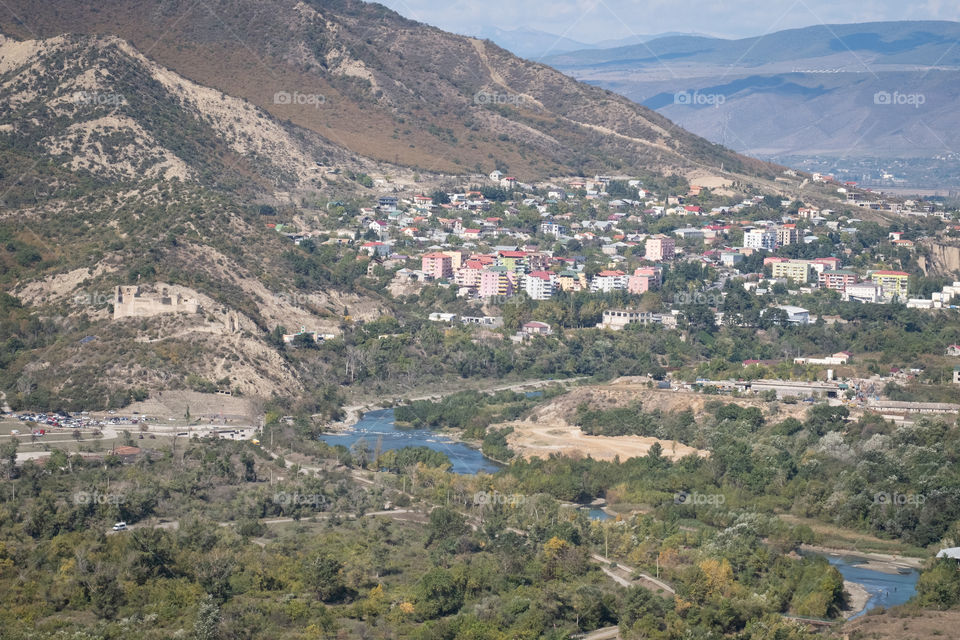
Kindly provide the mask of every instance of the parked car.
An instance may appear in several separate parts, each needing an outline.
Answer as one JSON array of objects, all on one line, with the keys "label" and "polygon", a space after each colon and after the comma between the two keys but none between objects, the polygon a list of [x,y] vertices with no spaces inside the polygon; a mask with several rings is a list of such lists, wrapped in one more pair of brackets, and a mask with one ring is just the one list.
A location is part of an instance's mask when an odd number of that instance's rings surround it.
[{"label": "parked car", "polygon": [[120,531],[125,530],[127,529],[127,525],[125,522],[121,521],[122,522],[117,522],[113,527],[114,532],[115,531]]}]

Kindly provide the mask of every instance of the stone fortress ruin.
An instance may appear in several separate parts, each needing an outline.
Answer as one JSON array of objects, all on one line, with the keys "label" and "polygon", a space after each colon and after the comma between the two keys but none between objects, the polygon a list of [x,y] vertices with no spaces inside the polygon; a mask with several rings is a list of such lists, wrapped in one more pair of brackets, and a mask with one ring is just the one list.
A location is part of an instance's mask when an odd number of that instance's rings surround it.
[{"label": "stone fortress ruin", "polygon": [[171,293],[168,287],[157,284],[155,293],[143,291],[139,285],[125,286],[117,286],[115,290],[114,309],[114,319],[129,317],[149,317],[161,314],[172,313],[182,313],[195,314],[199,312],[200,308],[199,302],[192,298],[188,299],[179,293]]}]

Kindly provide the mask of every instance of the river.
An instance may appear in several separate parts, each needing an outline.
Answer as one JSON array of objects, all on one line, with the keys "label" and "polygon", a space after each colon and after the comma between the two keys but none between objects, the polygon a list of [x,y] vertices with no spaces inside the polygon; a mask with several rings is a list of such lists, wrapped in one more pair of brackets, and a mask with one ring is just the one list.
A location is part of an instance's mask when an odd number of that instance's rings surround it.
[{"label": "river", "polygon": [[917,581],[919,577],[917,570],[912,569],[906,574],[882,572],[860,566],[865,560],[856,556],[818,553],[827,559],[831,564],[837,568],[845,580],[859,584],[865,588],[870,597],[862,610],[852,615],[850,619],[855,619],[865,614],[871,609],[878,607],[887,608],[905,603],[915,594]]},{"label": "river", "polygon": [[424,428],[400,429],[396,427],[393,409],[383,409],[368,412],[352,427],[339,433],[320,436],[321,440],[332,446],[341,445],[350,447],[363,437],[372,452],[376,447],[378,440],[382,439],[382,450],[390,450],[412,447],[423,446],[446,454],[452,463],[452,471],[459,474],[472,475],[480,472],[494,473],[501,468],[498,464],[488,459],[478,450],[436,432]]}]

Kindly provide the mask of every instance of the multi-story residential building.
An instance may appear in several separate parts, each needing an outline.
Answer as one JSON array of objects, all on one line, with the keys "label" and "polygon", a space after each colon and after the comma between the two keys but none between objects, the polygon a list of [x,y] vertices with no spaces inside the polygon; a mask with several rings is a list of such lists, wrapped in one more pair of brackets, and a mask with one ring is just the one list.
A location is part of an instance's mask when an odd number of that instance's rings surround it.
[{"label": "multi-story residential building", "polygon": [[826,270],[840,270],[841,259],[834,257],[828,257],[826,258],[818,258],[811,260],[812,267],[819,273],[820,273]]},{"label": "multi-story residential building", "polygon": [[873,282],[859,282],[861,283],[847,284],[843,292],[843,299],[849,301],[875,303],[880,302],[883,297],[883,287]]},{"label": "multi-story residential building", "polygon": [[734,251],[722,251],[720,255],[720,263],[726,266],[732,267],[742,262],[745,258],[744,254]]},{"label": "multi-story residential building", "polygon": [[558,238],[566,232],[566,226],[547,221],[540,224],[541,233]]},{"label": "multi-story residential building", "polygon": [[653,289],[660,288],[662,270],[658,267],[640,267],[628,278],[627,291],[636,294],[641,294]]},{"label": "multi-story residential building", "polygon": [[590,284],[590,290],[594,292],[608,292],[616,290],[623,290],[627,289],[628,283],[628,278],[624,272],[617,270],[606,270],[598,273],[592,280]]},{"label": "multi-story residential building", "polygon": [[513,295],[514,289],[514,282],[510,275],[509,270],[503,266],[491,266],[484,269],[481,274],[481,278],[478,293],[479,297],[484,298],[495,296],[502,296],[504,297]]},{"label": "multi-story residential building", "polygon": [[526,261],[526,268],[530,271],[543,271],[547,270],[550,264],[550,258],[548,254],[539,252],[527,252]]},{"label": "multi-story residential building", "polygon": [[776,228],[776,242],[777,246],[785,246],[798,243],[800,238],[799,230],[792,224],[786,224]]},{"label": "multi-story residential building", "polygon": [[392,211],[397,210],[399,199],[395,196],[381,196],[378,200],[378,205],[380,209]]},{"label": "multi-story residential building", "polygon": [[645,247],[645,259],[652,261],[660,261],[672,259],[675,254],[675,242],[673,238],[662,234],[656,234],[646,240]]},{"label": "multi-story residential building", "polygon": [[777,238],[775,231],[768,229],[751,229],[744,234],[744,247],[753,249],[770,251],[775,249]]},{"label": "multi-story residential building", "polygon": [[534,271],[524,276],[524,288],[527,294],[531,299],[538,300],[546,300],[552,298],[556,278],[555,274],[547,271]]},{"label": "multi-story residential building", "polygon": [[582,271],[564,270],[559,273],[557,279],[557,284],[562,291],[571,292],[587,290],[587,281],[586,276]]},{"label": "multi-story residential building", "polygon": [[847,286],[857,283],[857,274],[849,270],[823,270],[818,275],[818,285],[823,288],[844,292]]},{"label": "multi-story residential building", "polygon": [[609,309],[603,312],[602,322],[598,324],[598,328],[603,328],[615,330],[621,329],[630,324],[652,324],[661,322],[661,318],[658,314],[633,310],[619,309]]},{"label": "multi-story residential building", "polygon": [[781,262],[774,262],[771,266],[773,278],[786,278],[796,283],[807,283],[810,279],[811,267],[809,261],[803,260],[789,260]]},{"label": "multi-story residential building", "polygon": [[474,260],[468,260],[465,264],[455,272],[454,281],[459,287],[479,287],[481,276],[484,266],[481,262]]},{"label": "multi-story residential building", "polygon": [[887,299],[898,298],[903,301],[907,301],[909,286],[909,274],[901,271],[893,271],[883,270],[871,273],[871,279],[874,283],[883,287],[883,297]]},{"label": "multi-story residential building", "polygon": [[616,309],[610,309],[603,312],[602,322],[597,325],[598,328],[616,330],[620,330],[630,324],[650,324],[658,322],[660,319],[658,315],[651,312],[644,312],[632,310]]},{"label": "multi-story residential building", "polygon": [[453,271],[457,270],[462,266],[463,260],[463,255],[458,251],[451,251],[443,251],[439,252],[450,257],[451,259],[451,267]]},{"label": "multi-story residential building", "polygon": [[422,255],[422,264],[421,268],[426,276],[438,280],[444,280],[452,278],[453,274],[452,261],[451,257],[445,253],[437,252]]},{"label": "multi-story residential building", "polygon": [[502,251],[497,252],[496,264],[505,267],[511,271],[518,272],[525,272],[528,265],[527,252],[521,251]]}]

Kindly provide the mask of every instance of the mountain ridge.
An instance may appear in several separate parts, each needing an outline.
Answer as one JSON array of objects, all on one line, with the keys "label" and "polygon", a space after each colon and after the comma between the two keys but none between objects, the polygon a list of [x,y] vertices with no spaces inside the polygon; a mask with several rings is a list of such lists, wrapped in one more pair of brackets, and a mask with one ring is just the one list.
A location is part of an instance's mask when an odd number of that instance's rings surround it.
[{"label": "mountain ridge", "polygon": [[[663,173],[703,166],[771,175],[773,168],[714,146],[677,129],[673,123],[610,92],[576,83],[550,68],[522,61],[497,46],[412,22],[382,7],[348,0],[327,3],[274,0],[261,3],[220,1],[206,4],[202,12],[183,0],[163,0],[144,8],[131,0],[108,0],[99,7],[56,0],[27,12],[28,0],[13,0],[10,9],[24,20],[0,19],[0,28],[19,37],[50,37],[64,32],[117,35],[155,61],[194,82],[245,99],[283,121],[314,132],[331,143],[379,161],[453,173],[482,172],[500,168],[537,177],[628,169],[638,173]],[[276,103],[275,96],[283,92],[323,96],[317,106]],[[613,129],[625,137],[606,134]]]},{"label": "mountain ridge", "polygon": [[[960,97],[960,23],[944,21],[907,21],[842,25],[828,25],[783,31],[756,38],[733,40],[682,37],[657,40],[638,47],[574,52],[545,60],[581,80],[613,90],[658,111],[684,127],[715,142],[753,156],[796,162],[819,157],[868,161],[876,165],[878,179],[883,173],[885,159],[929,158],[931,168],[936,157],[960,150],[959,121],[953,106]],[[918,179],[938,179],[935,174],[917,174]]]}]

